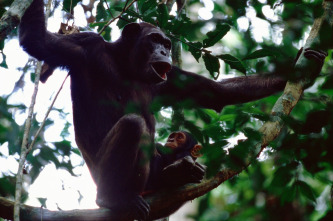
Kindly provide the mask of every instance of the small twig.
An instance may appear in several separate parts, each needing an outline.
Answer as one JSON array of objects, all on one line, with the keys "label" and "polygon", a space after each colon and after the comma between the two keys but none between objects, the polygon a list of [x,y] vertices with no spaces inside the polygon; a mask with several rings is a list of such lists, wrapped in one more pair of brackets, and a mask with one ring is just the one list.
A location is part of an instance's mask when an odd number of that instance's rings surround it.
[{"label": "small twig", "polygon": [[28,151],[29,152],[31,151],[39,135],[45,124],[50,112],[52,109],[56,100],[57,100],[58,96],[60,93],[63,87],[63,86],[67,79],[69,75],[70,74],[67,74],[61,85],[56,94],[49,108],[48,109],[47,113],[46,113],[44,118],[38,130],[35,135],[33,140],[29,146]]},{"label": "small twig", "polygon": [[125,12],[129,9],[127,8],[129,8],[138,0],[134,0],[126,7],[124,7],[122,12],[117,16],[113,18],[100,30],[98,34],[100,34],[113,22],[117,19],[121,17],[124,13]]},{"label": "small twig", "polygon": [[105,3],[110,14],[113,19],[114,17],[110,8],[106,0],[104,0],[104,4]]},{"label": "small twig", "polygon": [[[126,0],[126,1],[125,5],[123,9],[126,8],[129,1],[130,0]],[[123,10],[124,13],[126,10]]]},{"label": "small twig", "polygon": [[[104,1],[109,12],[112,18],[114,18],[114,17],[110,8],[106,0],[104,0]],[[129,23],[132,22],[122,17],[120,17],[118,18]],[[94,24],[104,23],[106,22],[94,22]],[[127,5],[127,2],[126,3]]]}]

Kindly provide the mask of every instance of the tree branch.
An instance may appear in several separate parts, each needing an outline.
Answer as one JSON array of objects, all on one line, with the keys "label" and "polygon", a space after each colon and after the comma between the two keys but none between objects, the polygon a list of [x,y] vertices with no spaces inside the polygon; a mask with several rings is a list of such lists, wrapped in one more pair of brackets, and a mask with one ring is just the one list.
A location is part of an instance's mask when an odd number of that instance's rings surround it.
[{"label": "tree branch", "polygon": [[[35,75],[34,88],[33,94],[31,99],[31,103],[28,111],[28,115],[25,126],[22,144],[21,147],[21,151],[19,163],[18,170],[16,177],[15,199],[14,208],[14,220],[16,221],[20,221],[20,207],[22,190],[24,165],[26,160],[27,154],[31,151],[36,140],[41,130],[41,128],[38,130],[36,135],[33,141],[28,148],[28,145],[29,139],[32,119],[37,95],[40,77],[42,66],[42,62],[38,60],[36,67]],[[47,20],[50,14],[51,0],[48,0],[46,18],[45,16],[46,23],[44,24],[47,24]],[[45,122],[43,122],[41,126],[42,127],[44,126]]]},{"label": "tree branch", "polygon": [[[189,184],[179,188],[151,194],[144,197],[151,207],[151,211],[149,215],[149,219],[156,219],[167,216],[174,212],[179,207],[174,205],[180,205],[187,201],[192,200],[202,195],[215,188],[223,182],[231,178],[233,176],[225,172],[219,172],[216,176],[199,184]],[[114,221],[125,221],[132,220],[134,219],[127,214],[123,213],[122,214],[114,212],[110,209],[103,208],[97,209],[74,210],[66,211],[52,211],[45,209],[24,205],[22,205],[20,214],[21,218],[21,221],[30,221],[39,220],[48,221],[63,220],[70,221],[74,220],[97,221]],[[13,202],[3,197],[0,197],[0,217],[7,219],[13,219]]]},{"label": "tree branch", "polygon": [[14,219],[15,221],[19,221],[20,219],[20,208],[21,198],[23,179],[23,174],[24,166],[28,152],[28,144],[29,138],[32,119],[33,115],[34,107],[38,90],[39,81],[41,69],[41,62],[37,62],[36,71],[35,70],[36,75],[34,83],[34,89],[33,94],[31,99],[31,103],[28,111],[28,115],[27,119],[25,123],[25,127],[24,132],[23,139],[21,147],[21,151],[18,169],[16,176],[15,201],[14,206]]},{"label": "tree branch", "polygon": [[0,20],[0,41],[4,40],[4,39],[19,23],[23,15],[26,10],[30,5],[32,2],[32,0],[15,0],[11,5],[10,7],[5,13]]}]

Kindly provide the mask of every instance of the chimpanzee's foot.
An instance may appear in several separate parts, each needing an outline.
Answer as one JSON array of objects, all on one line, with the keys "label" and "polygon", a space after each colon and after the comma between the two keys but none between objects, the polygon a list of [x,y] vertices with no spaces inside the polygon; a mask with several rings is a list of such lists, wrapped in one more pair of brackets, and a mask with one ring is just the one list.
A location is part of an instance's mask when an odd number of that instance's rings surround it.
[{"label": "chimpanzee's foot", "polygon": [[137,220],[146,220],[148,217],[150,211],[150,207],[148,203],[144,200],[142,196],[137,195],[131,198],[125,198],[116,202],[109,202],[100,198],[97,199],[96,202],[98,206],[107,208],[111,209],[116,212],[122,214],[127,214]]}]

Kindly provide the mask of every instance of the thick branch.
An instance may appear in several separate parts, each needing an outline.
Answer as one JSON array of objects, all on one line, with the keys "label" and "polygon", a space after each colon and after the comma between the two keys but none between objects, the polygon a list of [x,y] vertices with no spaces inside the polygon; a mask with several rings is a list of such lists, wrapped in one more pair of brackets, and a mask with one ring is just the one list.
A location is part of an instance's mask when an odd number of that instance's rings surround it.
[{"label": "thick branch", "polygon": [[[191,184],[185,186],[177,189],[163,191],[144,197],[151,206],[151,210],[149,219],[156,219],[167,216],[173,212],[175,206],[183,203],[189,200],[192,200],[200,196],[217,187],[220,183],[232,177],[224,172],[220,172],[216,176],[209,180],[207,180],[200,184],[195,185]],[[24,205],[22,205],[20,216],[22,221],[29,221],[40,220],[47,221],[64,220],[69,221],[73,220],[96,221],[102,221],[106,220],[111,221],[123,221],[134,220],[126,214],[120,214],[112,211],[112,210],[103,208],[97,209],[76,210],[64,211],[52,211],[45,209]],[[7,219],[12,219],[13,213],[12,214],[14,203],[4,197],[0,197],[0,217]]]},{"label": "thick branch", "polygon": [[[179,205],[187,201],[192,200],[206,193],[215,188],[223,182],[231,178],[235,174],[228,174],[228,172],[219,172],[216,176],[199,184],[190,184],[180,188],[165,191],[152,194],[144,197],[151,206],[150,219],[156,219],[167,216],[173,212],[174,212],[175,205]],[[120,214],[112,211],[112,210],[103,208],[97,209],[76,210],[64,211],[52,211],[45,209],[24,205],[22,205],[20,216],[22,221],[29,221],[40,220],[47,221],[64,220],[69,221],[74,220],[97,221],[102,221],[106,220],[113,221],[124,221],[133,220],[126,214]],[[13,219],[13,214],[14,202],[11,201],[3,197],[0,197],[0,217],[7,219]]]}]

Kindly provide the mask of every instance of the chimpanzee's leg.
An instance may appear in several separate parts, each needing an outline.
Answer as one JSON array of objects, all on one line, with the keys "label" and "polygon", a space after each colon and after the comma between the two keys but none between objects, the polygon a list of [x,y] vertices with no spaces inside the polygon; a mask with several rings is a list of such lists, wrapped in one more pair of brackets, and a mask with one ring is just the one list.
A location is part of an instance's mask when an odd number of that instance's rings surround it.
[{"label": "chimpanzee's leg", "polygon": [[144,219],[149,212],[149,206],[139,194],[143,192],[149,173],[149,158],[146,151],[152,143],[152,139],[149,135],[144,119],[137,115],[132,114],[123,116],[106,136],[103,145],[97,154],[96,169],[95,167],[97,190],[97,204],[102,207],[119,209],[123,212],[134,212],[137,218]]}]

